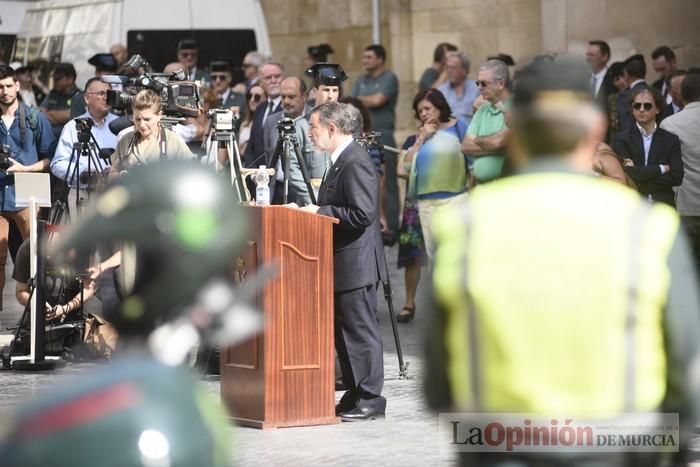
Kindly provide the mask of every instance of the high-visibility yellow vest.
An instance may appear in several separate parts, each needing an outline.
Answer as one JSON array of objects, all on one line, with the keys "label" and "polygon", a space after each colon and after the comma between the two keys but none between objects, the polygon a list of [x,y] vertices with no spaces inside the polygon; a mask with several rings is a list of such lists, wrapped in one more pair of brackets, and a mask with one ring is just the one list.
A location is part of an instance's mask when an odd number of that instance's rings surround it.
[{"label": "high-visibility yellow vest", "polygon": [[447,311],[445,344],[450,388],[453,400],[464,410],[494,412],[565,413],[573,415],[608,416],[628,411],[644,411],[658,408],[666,391],[666,362],[662,327],[663,313],[670,281],[667,259],[680,222],[674,211],[666,206],[648,204],[632,191],[611,182],[573,174],[541,173],[508,178],[477,189],[466,204],[441,212],[433,226],[438,243],[433,281],[437,299]]}]

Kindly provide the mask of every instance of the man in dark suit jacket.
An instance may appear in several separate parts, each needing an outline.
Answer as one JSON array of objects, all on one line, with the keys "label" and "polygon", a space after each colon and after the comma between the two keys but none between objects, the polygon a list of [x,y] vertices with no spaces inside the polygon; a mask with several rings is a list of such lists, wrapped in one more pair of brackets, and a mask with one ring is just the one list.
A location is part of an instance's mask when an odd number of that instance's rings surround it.
[{"label": "man in dark suit jacket", "polygon": [[668,93],[671,98],[671,102],[667,104],[661,116],[660,120],[662,121],[666,118],[681,111],[685,104],[681,95],[681,85],[688,72],[685,70],[674,70],[668,80]]},{"label": "man in dark suit jacket", "polygon": [[635,55],[624,61],[624,76],[628,86],[625,90],[619,92],[616,102],[616,106],[618,118],[618,127],[620,131],[624,131],[633,127],[634,123],[629,102],[629,97],[636,88],[640,86],[646,86],[645,78],[646,76],[646,65],[642,55]]},{"label": "man in dark suit jacket", "polygon": [[681,184],[684,173],[679,140],[676,135],[657,127],[655,120],[663,107],[663,98],[658,91],[648,86],[637,88],[632,94],[634,123],[631,128],[618,133],[613,138],[612,147],[616,154],[623,159],[624,170],[637,185],[639,192],[654,201],[662,202],[675,207],[675,195],[672,188]]},{"label": "man in dark suit jacket", "polygon": [[178,43],[177,50],[177,59],[187,71],[191,80],[198,80],[208,84],[209,81],[209,77],[206,70],[198,66],[198,46],[196,40],[192,39],[183,39]]},{"label": "man in dark suit jacket", "polygon": [[667,103],[669,103],[669,99],[667,97],[669,91],[668,86],[668,81],[673,73],[677,68],[677,60],[675,54],[671,48],[667,46],[659,46],[651,53],[652,61],[652,65],[654,69],[659,75],[659,79],[652,84],[662,95]]},{"label": "man in dark suit jacket", "polygon": [[245,95],[235,92],[231,87],[232,78],[231,65],[228,60],[215,60],[210,63],[209,68],[209,78],[211,82],[211,88],[216,92],[219,99],[218,107],[224,109],[231,110],[238,115],[242,121],[245,117],[246,104]]},{"label": "man in dark suit jacket", "polygon": [[267,101],[259,105],[253,115],[250,137],[244,155],[244,166],[250,168],[255,168],[265,163],[265,151],[263,133],[264,124],[267,117],[282,110],[280,92],[281,94],[281,83],[285,77],[284,70],[281,64],[274,62],[267,62],[260,67],[259,72],[259,81],[266,93],[267,97]]},{"label": "man in dark suit jacket", "polygon": [[354,119],[347,104],[329,102],[316,107],[310,115],[310,136],[317,147],[331,154],[332,166],[327,170],[319,191],[319,206],[307,205],[301,209],[339,219],[333,230],[334,267],[335,344],[342,371],[344,385],[349,388],[335,408],[343,421],[364,421],[384,417],[386,401],[381,395],[383,384],[383,350],[376,313],[377,287],[383,265],[383,256],[378,217],[378,181],[374,165],[368,154],[352,138]]},{"label": "man in dark suit jacket", "polygon": [[608,97],[617,91],[613,83],[613,78],[607,66],[612,51],[606,41],[598,40],[589,41],[586,53],[586,60],[591,70],[591,90],[594,98],[606,113],[608,110]]}]

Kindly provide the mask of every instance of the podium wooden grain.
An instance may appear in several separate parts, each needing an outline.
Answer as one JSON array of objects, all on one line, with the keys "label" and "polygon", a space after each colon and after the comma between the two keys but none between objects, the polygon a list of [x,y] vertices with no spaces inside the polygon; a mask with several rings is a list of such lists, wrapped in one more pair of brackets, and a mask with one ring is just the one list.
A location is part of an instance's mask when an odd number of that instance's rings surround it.
[{"label": "podium wooden grain", "polygon": [[275,263],[279,274],[265,286],[257,304],[264,314],[264,332],[242,344],[224,349],[221,355],[221,396],[238,424],[260,428],[273,428],[338,423],[339,419],[335,416],[334,379],[333,294],[333,266],[332,227],[334,219],[280,206],[247,206],[252,232],[247,248],[237,260],[235,275],[237,281],[242,281],[260,265]]}]

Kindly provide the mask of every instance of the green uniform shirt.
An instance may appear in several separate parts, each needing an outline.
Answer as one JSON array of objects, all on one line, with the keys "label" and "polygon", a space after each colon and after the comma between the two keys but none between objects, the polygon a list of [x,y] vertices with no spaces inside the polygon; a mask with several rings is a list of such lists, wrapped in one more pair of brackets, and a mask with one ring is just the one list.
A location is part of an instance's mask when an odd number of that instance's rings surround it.
[{"label": "green uniform shirt", "polygon": [[381,75],[376,78],[366,75],[361,76],[354,84],[352,90],[351,95],[355,97],[366,96],[380,93],[387,97],[387,102],[382,106],[369,109],[371,114],[372,128],[382,133],[380,139],[382,143],[386,145],[395,146],[393,135],[395,123],[395,112],[398,96],[399,86],[397,77],[393,72],[386,70]]}]

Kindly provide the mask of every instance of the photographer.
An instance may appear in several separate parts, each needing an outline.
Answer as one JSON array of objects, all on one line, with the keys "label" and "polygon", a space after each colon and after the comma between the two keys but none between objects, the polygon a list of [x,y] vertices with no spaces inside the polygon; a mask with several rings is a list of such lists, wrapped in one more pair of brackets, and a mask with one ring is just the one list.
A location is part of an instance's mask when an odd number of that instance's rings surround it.
[{"label": "photographer", "polygon": [[[121,258],[116,255],[90,270],[90,275],[81,275],[84,281],[82,287],[77,275],[70,276],[67,272],[54,270],[51,265],[47,263],[47,270],[52,271],[46,274],[46,320],[61,324],[68,318],[77,318],[76,312],[82,310],[87,317],[83,340],[95,349],[97,355],[104,357],[110,357],[116,345],[117,333],[111,325],[101,317],[102,306],[96,299],[92,298],[96,291],[94,279],[102,270],[115,266]],[[20,305],[26,308],[31,296],[29,284],[31,279],[30,272],[30,254],[29,239],[26,239],[19,248],[16,259],[12,277],[16,282],[15,296]]]},{"label": "photographer", "polygon": [[138,92],[134,98],[132,104],[134,131],[123,136],[111,158],[112,166],[110,172],[110,177],[118,176],[122,171],[128,171],[132,166],[144,164],[159,160],[176,158],[185,159],[195,158],[181,137],[173,132],[162,127],[160,121],[162,115],[160,98],[154,91],[145,89]]},{"label": "photographer", "polygon": [[[50,124],[44,115],[35,109],[31,109],[17,99],[20,84],[11,68],[0,64],[0,112],[2,116],[0,123],[0,143],[5,154],[0,156],[0,230],[0,292],[5,288],[5,267],[7,256],[7,246],[10,221],[14,222],[24,239],[29,235],[29,208],[18,209],[15,204],[15,183],[13,172],[44,172],[49,166],[49,151],[54,141]],[[0,311],[2,308],[2,294],[0,294]]]},{"label": "photographer", "polygon": [[[92,174],[97,173],[99,169],[94,158],[89,162],[90,157],[83,157],[79,154],[73,152],[75,143],[79,141],[77,119],[84,121],[81,125],[88,125],[91,133],[100,149],[114,149],[117,144],[117,137],[109,130],[109,124],[119,117],[110,112],[110,107],[106,101],[107,90],[111,87],[107,84],[102,82],[100,78],[94,77],[87,81],[84,98],[88,111],[76,119],[69,121],[63,128],[50,168],[53,175],[61,180],[66,180],[70,187],[76,187],[79,183],[74,178],[74,173],[67,174],[69,167],[72,173],[77,161],[71,158],[77,156],[78,174],[81,189],[87,189],[88,185],[85,180],[88,173],[88,165]],[[109,160],[100,159],[99,163],[105,168],[109,168]]]}]

